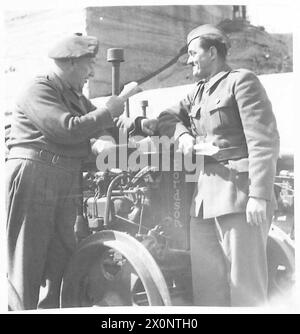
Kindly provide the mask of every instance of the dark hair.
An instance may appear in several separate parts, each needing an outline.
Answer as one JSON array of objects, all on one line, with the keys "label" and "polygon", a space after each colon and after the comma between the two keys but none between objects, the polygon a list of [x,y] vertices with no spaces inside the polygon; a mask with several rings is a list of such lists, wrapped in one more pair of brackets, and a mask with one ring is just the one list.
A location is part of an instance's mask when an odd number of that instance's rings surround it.
[{"label": "dark hair", "polygon": [[200,45],[203,49],[207,50],[212,46],[214,46],[217,50],[218,54],[221,58],[225,60],[227,55],[227,47],[225,43],[220,41],[219,40],[206,37],[200,37]]}]

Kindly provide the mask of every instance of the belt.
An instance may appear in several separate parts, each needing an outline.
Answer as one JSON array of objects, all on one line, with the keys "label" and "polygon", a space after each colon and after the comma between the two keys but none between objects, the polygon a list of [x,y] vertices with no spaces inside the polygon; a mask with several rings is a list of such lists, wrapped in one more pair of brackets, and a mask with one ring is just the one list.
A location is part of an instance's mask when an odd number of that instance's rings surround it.
[{"label": "belt", "polygon": [[17,146],[11,148],[8,155],[8,159],[26,159],[38,161],[45,162],[52,166],[61,167],[72,170],[80,170],[82,165],[82,160],[78,158],[71,158],[54,153],[43,149],[39,149],[30,147],[23,147]]},{"label": "belt", "polygon": [[244,158],[248,158],[248,154],[247,147],[243,146],[239,147],[232,147],[221,149],[215,154],[212,156],[205,156],[204,158],[204,162],[207,163],[220,163],[224,164],[228,163],[229,160],[235,160]]}]

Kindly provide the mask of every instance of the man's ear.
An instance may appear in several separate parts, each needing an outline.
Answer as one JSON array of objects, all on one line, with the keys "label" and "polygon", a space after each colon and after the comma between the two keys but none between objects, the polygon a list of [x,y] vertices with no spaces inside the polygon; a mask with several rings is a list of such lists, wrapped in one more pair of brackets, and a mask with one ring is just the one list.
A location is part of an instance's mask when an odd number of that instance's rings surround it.
[{"label": "man's ear", "polygon": [[210,55],[212,59],[216,59],[218,55],[218,52],[216,47],[215,46],[211,46],[209,50],[210,51]]}]

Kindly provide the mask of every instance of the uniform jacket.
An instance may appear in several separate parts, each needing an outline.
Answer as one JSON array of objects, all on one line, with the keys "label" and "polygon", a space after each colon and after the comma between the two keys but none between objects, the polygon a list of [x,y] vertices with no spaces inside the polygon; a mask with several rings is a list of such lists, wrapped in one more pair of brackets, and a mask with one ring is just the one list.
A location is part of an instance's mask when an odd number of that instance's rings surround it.
[{"label": "uniform jacket", "polygon": [[178,104],[161,113],[159,117],[159,132],[163,135],[174,136],[175,140],[188,131],[205,142],[209,142],[219,147],[220,151],[215,158],[221,162],[211,162],[211,160],[204,160],[204,170],[200,173],[194,194],[191,210],[191,216],[198,216],[202,204],[203,218],[210,218],[232,213],[245,211],[249,196],[265,199],[273,203],[273,185],[279,149],[279,136],[276,123],[271,104],[262,85],[254,73],[245,69],[233,70],[226,66],[223,71],[219,72],[206,83],[201,81],[196,84],[192,92]]},{"label": "uniform jacket", "polygon": [[98,133],[102,130],[113,126],[113,121],[108,110],[104,108],[100,108],[96,109],[88,99],[82,95],[75,92],[63,82],[53,73],[47,75],[36,77],[29,85],[17,101],[15,109],[12,114],[10,137],[7,144],[9,148],[16,146],[28,146],[46,150],[69,157],[80,158],[86,157],[90,151],[90,143],[89,139],[100,134]]}]

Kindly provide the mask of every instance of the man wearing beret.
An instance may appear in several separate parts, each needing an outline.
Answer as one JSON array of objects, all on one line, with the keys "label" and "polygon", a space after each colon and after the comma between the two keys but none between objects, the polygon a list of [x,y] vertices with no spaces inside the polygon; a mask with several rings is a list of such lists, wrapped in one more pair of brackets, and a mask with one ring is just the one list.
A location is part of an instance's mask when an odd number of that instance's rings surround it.
[{"label": "man wearing beret", "polygon": [[177,105],[164,111],[159,118],[159,131],[178,140],[179,149],[185,154],[189,155],[193,152],[195,143],[209,143],[216,146],[219,151],[212,157],[204,157],[204,168],[198,177],[191,206],[190,234],[194,305],[218,306],[252,306],[263,305],[267,299],[268,276],[267,271],[266,242],[275,203],[273,184],[279,148],[279,136],[275,119],[270,102],[263,87],[254,73],[245,69],[231,69],[226,63],[226,57],[229,46],[229,40],[222,30],[215,26],[207,24],[198,27],[190,32],[187,37],[188,51],[188,62],[192,67],[193,75],[197,81],[192,92]]},{"label": "man wearing beret", "polygon": [[[76,203],[78,196],[78,180],[82,162],[90,153],[90,138],[98,136],[104,130],[114,125],[113,119],[121,115],[123,111],[123,102],[118,96],[111,96],[103,106],[96,108],[82,93],[83,84],[95,73],[93,69],[98,48],[98,40],[94,37],[75,34],[57,43],[49,53],[54,62],[54,71],[46,75],[36,77],[28,86],[17,102],[12,116],[10,136],[8,142],[9,153],[7,163],[7,183],[6,187],[7,213],[9,304],[10,309],[15,310],[19,309],[52,308],[58,307],[60,287],[63,271],[75,246],[74,225],[76,213]],[[46,293],[41,300],[39,295],[42,282],[46,284]]]}]

